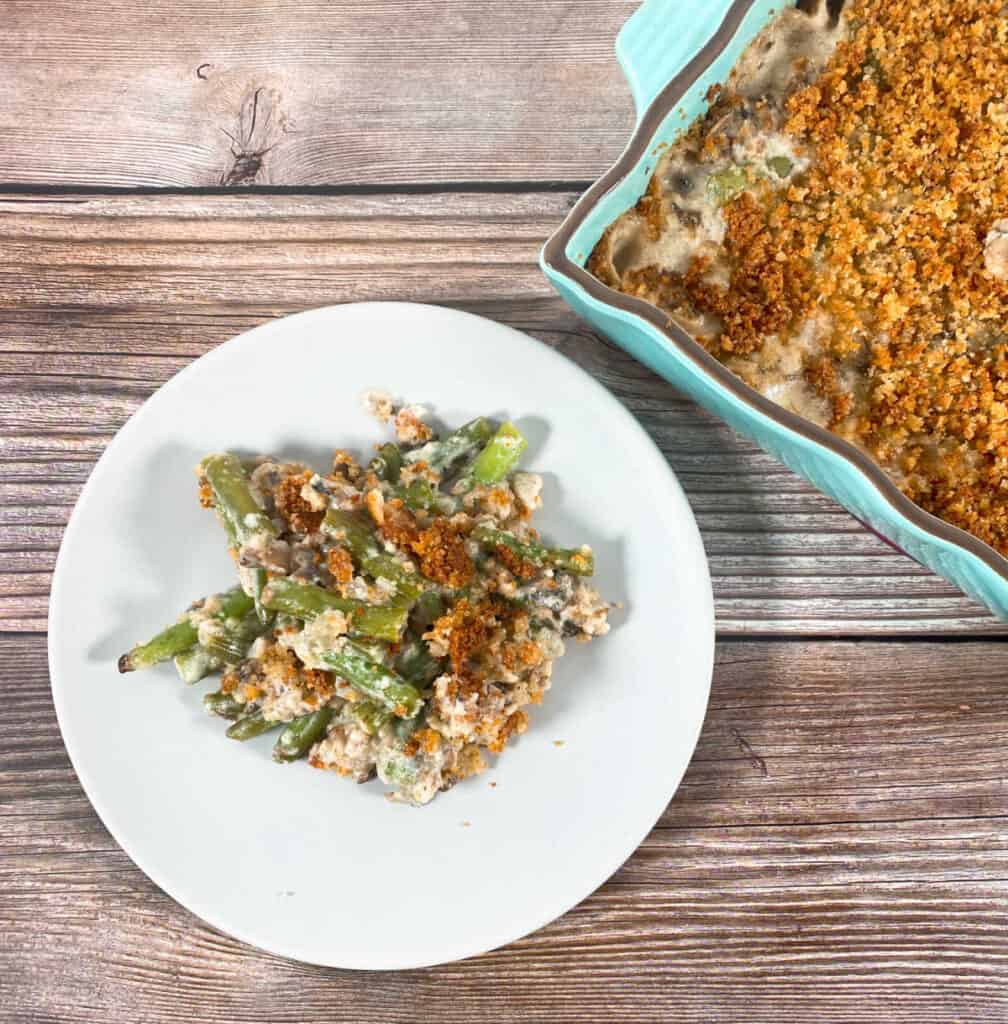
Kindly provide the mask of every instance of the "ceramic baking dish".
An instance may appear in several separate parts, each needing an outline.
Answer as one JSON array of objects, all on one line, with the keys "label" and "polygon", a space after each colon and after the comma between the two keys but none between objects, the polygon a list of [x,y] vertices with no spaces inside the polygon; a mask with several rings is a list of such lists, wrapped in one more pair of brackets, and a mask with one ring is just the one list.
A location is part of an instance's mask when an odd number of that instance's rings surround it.
[{"label": "ceramic baking dish", "polygon": [[907,499],[868,456],[842,439],[780,407],[745,385],[656,307],[605,286],[583,268],[605,228],[642,196],[661,150],[706,110],[705,94],[711,85],[724,80],[748,43],[782,7],[782,0],[709,0],[700,7],[689,0],[647,0],[621,29],[615,50],[632,90],[639,120],[630,141],[617,163],[586,192],[541,252],[541,268],[563,297],[581,316],[636,357],[841,504],[882,537],[986,605],[998,616],[1008,620],[1008,560],[980,540],[928,513]]}]

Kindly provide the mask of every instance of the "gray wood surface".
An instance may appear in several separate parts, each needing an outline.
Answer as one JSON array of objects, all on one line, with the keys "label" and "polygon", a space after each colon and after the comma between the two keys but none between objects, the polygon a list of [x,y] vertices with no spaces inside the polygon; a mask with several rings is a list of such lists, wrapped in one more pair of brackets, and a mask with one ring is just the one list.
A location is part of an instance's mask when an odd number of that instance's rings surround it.
[{"label": "gray wood surface", "polygon": [[164,187],[272,185],[311,186],[384,182],[411,183],[584,181],[595,177],[620,153],[633,118],[630,93],[613,56],[612,39],[637,4],[632,0],[344,0],[148,4],[131,0],[95,4],[76,0],[5,0],[0,38],[0,137],[0,181],[9,183]]},{"label": "gray wood surface", "polygon": [[[163,3],[8,0],[0,10],[0,722],[0,1022],[471,1022],[897,1022],[1008,1021],[1008,801],[1003,736],[1008,716],[1008,626],[869,533],[844,511],[705,413],[578,320],[553,293],[536,266],[538,249],[585,185],[619,153],[633,117],[628,92],[611,54],[613,37],[634,0],[499,0]],[[94,463],[118,428],[162,382],[217,343],[270,318],[318,305],[366,299],[408,299],[463,307],[527,331],[570,357],[613,391],[658,443],[692,501],[711,561],[720,639],[708,720],[684,782],[650,836],[609,882],[559,921],[509,947],[466,962],[415,972],[365,974],[311,968],[255,951],[207,927],[149,883],[105,831],[76,780],[59,736],[48,688],[44,630],[51,574],[66,519]]]},{"label": "gray wood surface", "polygon": [[20,671],[7,679],[0,739],[0,1004],[19,1021],[203,1021],[464,1022],[761,1021],[1004,1021],[1004,936],[1008,923],[1008,836],[1003,827],[1008,801],[1003,782],[1008,760],[1000,741],[1008,706],[1008,649],[1001,643],[726,641],[720,645],[709,714],[692,765],[659,825],[613,878],[575,910],[534,936],[474,960],[421,971],[369,974],[307,967],[249,949],[207,927],[167,898],[134,867],[93,814],[66,758],[53,717],[41,636],[0,636],[0,653]]}]

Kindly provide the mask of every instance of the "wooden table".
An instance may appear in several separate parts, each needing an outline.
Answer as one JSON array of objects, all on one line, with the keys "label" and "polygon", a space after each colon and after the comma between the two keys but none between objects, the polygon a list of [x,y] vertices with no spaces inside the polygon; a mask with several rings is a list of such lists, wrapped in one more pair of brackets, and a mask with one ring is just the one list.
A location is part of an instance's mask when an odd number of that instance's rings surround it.
[{"label": "wooden table", "polygon": [[[48,1021],[594,1022],[599,1021],[1008,1021],[1008,799],[1004,737],[1008,716],[1008,626],[870,534],[847,514],[576,320],[536,269],[537,249],[584,187],[614,159],[627,137],[633,113],[610,48],[633,0],[518,0],[118,2],[7,0],[0,11],[0,616],[4,698],[0,706],[0,1021]],[[593,373],[627,405],[660,445],[691,499],[707,544],[717,601],[719,643],[710,714],[686,780],[653,832],[613,879],[561,920],[504,950],[437,969],[372,975],[312,968],[262,954],[210,929],[154,888],[109,837],[78,786],[57,730],[48,685],[44,636],[49,578],[68,514],[99,453],[144,398],[194,358],[246,327],[309,306],[374,298],[431,301],[469,309],[530,332]]]}]

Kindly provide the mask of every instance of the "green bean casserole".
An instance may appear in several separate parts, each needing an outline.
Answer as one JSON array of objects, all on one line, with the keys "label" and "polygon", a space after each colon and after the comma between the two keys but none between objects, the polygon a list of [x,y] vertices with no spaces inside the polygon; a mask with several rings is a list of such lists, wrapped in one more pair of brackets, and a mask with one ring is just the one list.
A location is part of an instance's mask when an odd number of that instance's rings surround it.
[{"label": "green bean casserole", "polygon": [[858,445],[918,505],[1008,554],[1008,8],[1002,0],[849,0],[836,20],[823,2],[817,15],[785,7],[750,44],[724,84],[711,91],[709,112],[660,155],[646,195],[605,231],[587,266],[603,283],[656,305],[748,384],[784,407]]},{"label": "green bean casserole", "polygon": [[365,466],[340,449],[325,476],[305,465],[266,457],[244,459],[229,453],[208,455],[197,468],[201,504],[215,511],[236,564],[238,585],[193,604],[177,621],[118,660],[121,673],[173,659],[181,679],[190,684],[220,672],[219,688],[203,698],[207,712],[232,720],[226,735],[241,741],[279,728],[273,756],[278,763],[307,758],[309,764],[363,782],[378,776],[395,800],[424,805],[439,792],[487,768],[486,753],[497,754],[528,726],[527,706],[540,703],[550,686],[552,666],[569,638],[586,641],[608,632],[608,606],[585,580],[595,571],[590,547],[560,548],[545,545],[530,520],[542,503],[542,477],[516,468],[527,441],[510,421],[495,427],[482,416],[437,439],[417,406],[396,407],[384,392],[366,395],[368,410],[395,429],[397,443],[383,443]]}]

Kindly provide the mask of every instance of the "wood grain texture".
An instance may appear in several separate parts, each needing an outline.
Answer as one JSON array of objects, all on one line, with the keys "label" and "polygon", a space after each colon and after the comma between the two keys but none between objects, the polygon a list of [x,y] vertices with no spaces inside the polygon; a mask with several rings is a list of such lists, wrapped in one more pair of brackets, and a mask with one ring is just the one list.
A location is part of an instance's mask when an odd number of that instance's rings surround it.
[{"label": "wood grain texture", "polygon": [[446,193],[430,196],[56,197],[0,200],[0,629],[43,629],[49,581],[63,527],[82,484],[112,435],[158,386],[198,355],[264,319],[308,307],[360,299],[404,299],[445,303],[478,312],[536,335],[602,381],[633,412],[662,449],[690,497],[702,529],[714,576],[719,626],[723,635],[977,633],[1008,636],[1008,628],[948,585],[870,534],[842,509],[703,411],[620,350],[589,331],[552,292],[535,263],[539,245],[570,207],[573,193]]},{"label": "wood grain texture", "polygon": [[629,92],[613,55],[612,41],[636,0],[481,0],[338,0],[327,2],[220,0],[212,4],[111,2],[96,7],[80,0],[7,0],[0,37],[0,135],[0,182],[157,187],[395,183],[586,181],[595,177],[620,153],[634,122]]},{"label": "wood grain texture", "polygon": [[218,1021],[461,1022],[743,1021],[747,1022],[999,1021],[1008,1019],[1008,800],[1003,787],[1007,759],[998,741],[1008,705],[1008,646],[996,642],[926,643],[726,642],[719,646],[710,713],[686,780],[657,827],[613,879],[569,914],[528,939],[468,962],[415,972],[365,974],[312,968],[254,951],[204,925],[154,888],[117,847],[87,804],[67,760],[53,718],[41,636],[0,636],[6,698],[0,709],[0,994],[3,1018],[21,1022]]},{"label": "wood grain texture", "polygon": [[[0,977],[0,1021],[18,1024],[245,1022],[633,1024],[831,1024],[1008,1022],[1008,759],[1002,742],[1008,706],[1008,626],[866,531],[845,512],[576,320],[537,270],[537,251],[584,187],[618,156],[633,123],[630,95],[612,55],[612,39],[638,0],[330,0],[222,0],[213,4],[7,0],[0,12],[0,179],[0,303]],[[507,948],[461,963],[415,972],[365,974],[312,968],[255,951],[207,927],[150,884],[103,828],[78,783],[55,725],[42,636],[55,553],[79,490],[114,433],[161,383],[216,344],[271,318],[318,305],[367,299],[432,301],[474,311],[534,334],[598,378],[630,409],[661,448],[692,501],[710,558],[721,637],[708,716],[687,776],[654,830],[610,881],[560,920]],[[101,190],[141,188],[175,193],[100,195]]]}]

